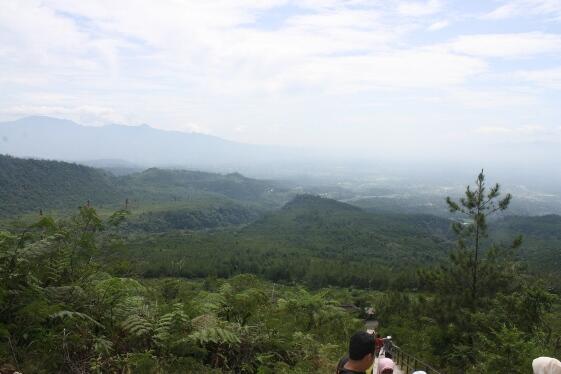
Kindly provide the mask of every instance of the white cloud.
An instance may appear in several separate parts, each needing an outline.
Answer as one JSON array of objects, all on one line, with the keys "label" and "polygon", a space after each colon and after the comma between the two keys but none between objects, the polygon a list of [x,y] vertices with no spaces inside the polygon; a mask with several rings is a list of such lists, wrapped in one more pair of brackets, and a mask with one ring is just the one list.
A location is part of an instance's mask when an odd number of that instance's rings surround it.
[{"label": "white cloud", "polygon": [[512,132],[512,129],[506,127],[496,126],[481,126],[483,127],[478,127],[475,131],[476,133],[481,134],[508,134]]},{"label": "white cloud", "polygon": [[555,34],[548,34],[540,32],[531,32],[529,33],[487,34],[471,35],[460,36],[447,45],[452,51],[473,56],[503,58],[518,58],[541,54],[561,53],[561,35]]},{"label": "white cloud", "polygon": [[[278,92],[294,86],[310,84],[314,87],[326,87],[330,92],[335,87],[341,87],[340,91],[364,90],[379,87],[412,87],[457,84],[484,68],[484,62],[437,50],[408,48],[399,48],[399,39],[412,28],[405,23],[397,23],[388,18],[384,8],[356,8],[357,2],[309,1],[303,4],[316,12],[291,15],[281,28],[273,32],[246,26],[257,19],[259,12],[287,1],[217,1],[184,3],[160,0],[157,7],[151,1],[129,2],[51,0],[48,4],[51,8],[28,2],[25,7],[14,6],[15,15],[27,13],[29,7],[42,9],[42,17],[64,25],[59,27],[70,41],[61,54],[53,54],[52,63],[46,63],[42,68],[49,68],[52,85],[80,76],[81,84],[96,90],[110,90],[117,85],[131,89],[164,89],[182,84],[225,94],[247,92]],[[399,4],[399,13],[410,16],[436,13],[442,6],[440,1],[431,0],[426,2],[403,2]],[[60,45],[49,43],[58,36],[51,33],[52,25],[39,29],[31,27],[15,31],[28,35],[32,30],[41,34],[49,51],[57,51]],[[37,50],[35,45],[11,43],[14,50]],[[135,63],[131,70],[128,63]]]},{"label": "white cloud", "polygon": [[548,135],[556,132],[555,130],[541,125],[528,125],[524,126],[509,127],[505,126],[482,126],[477,128],[475,132],[479,134],[487,134],[506,135],[520,137],[537,136],[544,135]]},{"label": "white cloud", "polygon": [[112,108],[95,106],[74,106],[70,107],[62,106],[51,106],[45,105],[41,106],[23,105],[19,105],[0,110],[0,113],[5,117],[20,117],[32,115],[41,115],[71,119],[79,123],[96,126],[103,125],[110,123],[124,124],[128,123],[128,119],[124,117]]},{"label": "white cloud", "polygon": [[375,89],[386,89],[410,87],[443,87],[462,83],[471,76],[485,71],[487,65],[479,59],[460,56],[432,49],[415,49],[407,51],[399,51],[369,56],[355,56],[336,59],[321,59],[311,60],[307,65],[300,67],[297,73],[297,79],[328,87],[333,92],[350,92]]},{"label": "white cloud", "polygon": [[528,82],[537,85],[549,88],[556,89],[561,89],[561,67],[556,68],[537,70],[533,70],[519,71],[514,73],[514,77],[520,80]]},{"label": "white cloud", "polygon": [[493,110],[507,108],[529,108],[540,103],[534,93],[521,91],[502,89],[489,88],[479,89],[470,89],[458,88],[452,91],[450,90],[446,96],[447,102],[461,105],[467,109],[489,109]]},{"label": "white cloud", "polygon": [[449,21],[445,20],[441,20],[443,21],[438,21],[431,24],[427,29],[427,30],[432,31],[437,31],[445,28],[449,26]]},{"label": "white cloud", "polygon": [[407,16],[416,17],[431,15],[440,12],[444,6],[440,0],[428,0],[426,1],[403,1],[398,4],[398,12],[403,15]]},{"label": "white cloud", "polygon": [[208,127],[204,125],[196,123],[190,123],[182,124],[181,126],[176,129],[178,130],[191,133],[195,133],[211,135],[212,134],[212,130]]},{"label": "white cloud", "polygon": [[[0,3],[0,114],[7,116],[42,114],[65,117],[89,124],[109,122],[147,123],[161,128],[214,133],[259,142],[260,137],[273,140],[295,138],[284,126],[274,138],[263,128],[274,122],[320,127],[333,122],[346,124],[349,117],[372,118],[374,105],[387,111],[382,121],[389,124],[412,123],[422,128],[436,119],[425,112],[427,106],[452,111],[448,106],[465,110],[512,106],[537,107],[535,95],[501,89],[506,80],[494,80],[478,91],[469,85],[500,74],[501,62],[492,58],[526,58],[525,63],[533,58],[552,58],[561,52],[559,34],[522,30],[509,34],[460,35],[463,20],[443,1],[298,0],[209,0],[203,1],[149,0],[7,0]],[[547,82],[559,72],[530,70],[516,73],[517,83],[536,89],[535,85],[561,86],[561,78]],[[315,142],[317,132],[306,130],[300,142]],[[318,116],[339,105],[343,106],[338,116]],[[407,120],[394,120],[401,112],[410,112]],[[452,21],[455,27],[443,33],[431,32],[448,27]],[[271,15],[276,19],[274,27],[266,23]],[[441,38],[455,32],[449,42]],[[346,132],[332,136],[334,142]],[[349,131],[348,138],[357,137],[356,133]]]},{"label": "white cloud", "polygon": [[488,20],[500,20],[520,16],[526,16],[539,15],[548,17],[552,20],[561,21],[561,2],[558,0],[509,0],[505,4],[498,7],[492,11],[483,15],[481,18]]},{"label": "white cloud", "polygon": [[513,3],[510,3],[503,5],[486,14],[481,17],[482,19],[493,20],[499,20],[509,18],[515,15],[518,11],[517,6]]}]

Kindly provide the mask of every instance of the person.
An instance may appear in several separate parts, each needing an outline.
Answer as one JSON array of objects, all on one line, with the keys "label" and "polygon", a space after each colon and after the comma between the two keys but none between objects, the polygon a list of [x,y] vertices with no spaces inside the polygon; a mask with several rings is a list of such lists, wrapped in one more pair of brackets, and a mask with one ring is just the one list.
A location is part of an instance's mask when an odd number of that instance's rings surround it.
[{"label": "person", "polygon": [[380,334],[376,334],[375,343],[375,353],[376,357],[378,357],[381,349],[383,347],[384,341],[381,337]]},{"label": "person", "polygon": [[395,364],[392,359],[384,357],[378,359],[378,373],[376,374],[392,374],[394,371]]},{"label": "person", "polygon": [[373,366],[374,360],[375,341],[374,336],[363,331],[360,331],[351,336],[349,344],[348,356],[344,357],[338,362],[336,374],[358,374],[371,373],[371,367]]},{"label": "person", "polygon": [[540,357],[533,360],[532,364],[533,372],[535,374],[561,374],[561,362],[555,358],[545,357]]},{"label": "person", "polygon": [[387,338],[383,338],[383,344],[384,352],[384,356],[391,359],[393,356],[393,346],[392,337],[390,336],[385,337]]}]

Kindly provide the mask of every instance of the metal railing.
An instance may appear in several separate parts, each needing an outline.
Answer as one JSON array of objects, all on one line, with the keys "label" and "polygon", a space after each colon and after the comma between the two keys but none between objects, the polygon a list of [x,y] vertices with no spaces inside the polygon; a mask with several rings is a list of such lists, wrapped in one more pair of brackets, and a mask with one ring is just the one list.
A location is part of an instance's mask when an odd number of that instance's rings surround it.
[{"label": "metal railing", "polygon": [[428,374],[443,374],[428,364],[424,362],[416,357],[403,351],[398,347],[394,345],[392,349],[394,360],[400,367],[405,374],[409,374],[415,371],[424,371]]}]

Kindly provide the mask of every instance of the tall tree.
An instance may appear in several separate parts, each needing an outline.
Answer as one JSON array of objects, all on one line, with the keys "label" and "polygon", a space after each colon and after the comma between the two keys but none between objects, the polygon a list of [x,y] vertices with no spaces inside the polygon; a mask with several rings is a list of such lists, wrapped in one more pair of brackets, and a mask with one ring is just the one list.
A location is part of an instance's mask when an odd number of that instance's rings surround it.
[{"label": "tall tree", "polygon": [[482,170],[477,177],[474,188],[467,186],[464,196],[457,202],[448,197],[446,199],[450,212],[455,213],[462,213],[463,219],[454,223],[452,227],[454,231],[458,236],[458,243],[461,250],[471,250],[471,256],[469,260],[469,264],[471,268],[471,294],[473,306],[476,305],[478,297],[478,271],[481,263],[480,256],[482,241],[488,234],[487,217],[494,213],[506,210],[511,202],[512,196],[509,192],[504,198],[500,199],[500,186],[498,183],[488,189],[486,185],[484,171]]},{"label": "tall tree", "polygon": [[436,322],[439,331],[431,336],[431,344],[435,355],[442,357],[441,365],[451,372],[465,372],[477,362],[479,352],[479,343],[478,334],[489,334],[491,326],[498,321],[485,321],[485,316],[496,314],[491,310],[495,307],[497,297],[502,294],[510,294],[521,288],[521,280],[516,271],[517,267],[510,259],[511,249],[521,244],[521,238],[517,238],[512,245],[506,248],[487,239],[488,235],[487,219],[491,214],[506,210],[512,198],[509,193],[501,199],[499,183],[487,188],[483,171],[476,178],[474,187],[468,186],[463,197],[456,202],[448,196],[446,200],[450,211],[462,216],[454,222],[452,227],[458,238],[458,249],[452,252],[448,262],[441,264],[438,268],[419,272],[421,284],[433,292],[434,296],[426,305],[425,315]]}]

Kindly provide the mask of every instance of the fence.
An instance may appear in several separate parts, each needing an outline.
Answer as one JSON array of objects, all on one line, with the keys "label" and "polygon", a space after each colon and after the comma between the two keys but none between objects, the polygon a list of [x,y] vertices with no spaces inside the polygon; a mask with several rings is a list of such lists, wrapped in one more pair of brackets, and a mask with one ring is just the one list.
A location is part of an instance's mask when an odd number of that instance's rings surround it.
[{"label": "fence", "polygon": [[394,360],[400,367],[405,374],[409,374],[415,371],[423,370],[428,374],[443,374],[435,369],[431,366],[424,362],[414,356],[404,352],[398,347],[394,345],[392,349],[393,355]]}]

